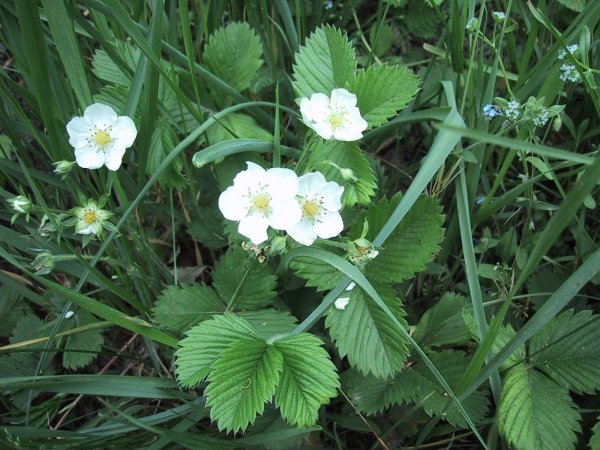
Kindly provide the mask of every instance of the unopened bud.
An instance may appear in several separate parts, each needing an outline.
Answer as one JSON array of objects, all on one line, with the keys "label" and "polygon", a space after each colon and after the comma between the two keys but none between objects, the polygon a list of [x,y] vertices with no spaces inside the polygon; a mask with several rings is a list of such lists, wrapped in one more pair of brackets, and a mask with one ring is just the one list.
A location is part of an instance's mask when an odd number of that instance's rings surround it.
[{"label": "unopened bud", "polygon": [[20,195],[7,200],[14,212],[20,214],[25,214],[29,212],[32,206],[31,200],[24,195]]},{"label": "unopened bud", "polygon": [[55,168],[54,171],[55,174],[64,175],[68,174],[76,163],[75,161],[70,161],[62,160],[64,161],[59,161],[55,163],[54,164]]}]

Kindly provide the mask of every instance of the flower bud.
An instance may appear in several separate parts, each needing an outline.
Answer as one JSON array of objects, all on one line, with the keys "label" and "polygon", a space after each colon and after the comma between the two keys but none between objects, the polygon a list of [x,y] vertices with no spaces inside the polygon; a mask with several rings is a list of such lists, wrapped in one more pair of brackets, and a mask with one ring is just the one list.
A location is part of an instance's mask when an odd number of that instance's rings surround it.
[{"label": "flower bud", "polygon": [[358,179],[353,170],[349,168],[339,168],[340,172],[345,181],[349,181],[355,183],[359,180]]},{"label": "flower bud", "polygon": [[8,200],[8,202],[15,213],[24,214],[28,213],[31,209],[32,205],[31,200],[27,197],[23,195],[19,195]]},{"label": "flower bud", "polygon": [[557,116],[554,120],[552,126],[554,131],[557,132],[561,129],[562,123],[560,116]]},{"label": "flower bud", "polygon": [[55,265],[55,260],[52,254],[48,251],[43,250],[39,253],[34,260],[31,265],[36,270],[35,275],[45,275],[51,273]]},{"label": "flower bud", "polygon": [[62,160],[64,161],[59,161],[53,164],[55,166],[54,173],[60,175],[65,175],[69,173],[72,169],[72,167],[77,163],[74,161],[70,161]]}]

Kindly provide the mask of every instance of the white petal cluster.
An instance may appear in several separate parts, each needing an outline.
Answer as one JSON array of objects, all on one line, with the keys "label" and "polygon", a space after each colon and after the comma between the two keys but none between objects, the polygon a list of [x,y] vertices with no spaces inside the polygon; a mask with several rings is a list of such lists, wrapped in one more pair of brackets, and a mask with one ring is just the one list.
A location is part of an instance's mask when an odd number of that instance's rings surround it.
[{"label": "white petal cluster", "polygon": [[357,106],[357,97],[345,89],[339,88],[332,91],[330,97],[322,93],[314,93],[310,98],[302,98],[300,101],[300,109],[304,123],[324,139],[333,139],[341,141],[355,141],[362,138],[362,133],[368,126],[367,122],[363,119]]},{"label": "white petal cluster", "polygon": [[302,213],[296,197],[299,186],[298,176],[290,169],[274,168],[266,170],[254,163],[247,161],[248,169],[237,174],[232,185],[219,196],[219,208],[227,220],[239,221],[238,232],[247,237],[255,244],[259,244],[267,240],[267,230],[269,226],[277,230],[285,230],[300,220]]},{"label": "white petal cluster", "polygon": [[69,137],[69,142],[74,148],[76,162],[80,167],[90,169],[97,169],[105,165],[110,171],[117,171],[121,165],[126,149],[132,146],[137,135],[137,131],[133,120],[127,116],[120,116],[109,106],[96,102],[85,109],[83,117],[74,117],[66,126]]},{"label": "white petal cluster", "polygon": [[233,186],[228,187],[219,197],[219,209],[227,220],[239,221],[238,232],[247,237],[257,246],[268,239],[267,230],[269,226],[276,230],[284,230],[297,242],[309,246],[318,238],[328,239],[338,235],[343,229],[343,222],[339,212],[342,207],[341,200],[344,188],[333,182],[328,182],[320,172],[309,173],[299,177],[291,170],[280,168],[265,169],[251,162],[247,162],[248,168],[235,176]]}]

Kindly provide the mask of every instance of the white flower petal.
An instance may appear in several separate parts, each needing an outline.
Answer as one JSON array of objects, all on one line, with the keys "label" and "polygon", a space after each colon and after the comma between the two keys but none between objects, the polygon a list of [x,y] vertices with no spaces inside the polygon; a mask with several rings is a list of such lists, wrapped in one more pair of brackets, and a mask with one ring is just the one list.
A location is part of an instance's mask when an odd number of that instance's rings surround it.
[{"label": "white flower petal", "polygon": [[324,93],[315,93],[311,95],[310,99],[304,97],[300,102],[300,108],[303,119],[306,124],[310,127],[310,123],[324,121],[329,113],[329,98]]},{"label": "white flower petal", "polygon": [[350,297],[339,297],[334,303],[335,308],[339,310],[345,310],[350,300]]},{"label": "white flower petal", "polygon": [[75,117],[67,123],[66,128],[69,135],[69,143],[75,148],[80,148],[84,147],[88,144],[88,140],[91,138],[93,127],[93,125],[83,117]]},{"label": "white flower petal", "polygon": [[247,215],[249,207],[248,201],[243,197],[238,189],[232,186],[223,191],[220,196],[218,202],[218,206],[224,217],[227,219],[236,221],[241,220]]},{"label": "white flower petal", "polygon": [[314,224],[313,228],[318,237],[325,239],[334,237],[338,235],[342,232],[343,228],[343,222],[341,217],[339,213],[335,212],[323,211],[320,215],[318,221]]},{"label": "white flower petal", "polygon": [[110,145],[105,150],[105,159],[104,163],[109,170],[113,171],[117,171],[121,166],[123,157],[127,148],[116,145]]},{"label": "white flower petal", "polygon": [[351,282],[346,288],[345,290],[348,291],[350,291],[354,289],[355,286],[356,288],[356,284],[355,282]]},{"label": "white flower petal", "polygon": [[135,124],[131,118],[127,116],[119,116],[116,120],[112,126],[110,132],[111,140],[114,140],[116,145],[120,146],[126,149],[132,146],[136,138],[137,134],[137,130]]},{"label": "white flower petal", "polygon": [[298,191],[299,185],[298,177],[295,172],[289,169],[281,168],[273,168],[266,171],[264,180],[268,186],[267,191],[272,199],[283,199],[295,197]]},{"label": "white flower petal", "polygon": [[97,169],[103,166],[105,161],[105,157],[104,153],[94,146],[88,146],[81,148],[75,148],[75,154],[76,162],[80,167],[90,169]]},{"label": "white flower petal", "polygon": [[271,227],[277,230],[285,230],[292,227],[301,220],[302,212],[299,202],[295,198],[284,201],[273,201],[271,207],[271,213],[269,217],[269,222]]},{"label": "white flower petal", "polygon": [[341,141],[350,142],[358,140],[363,137],[362,131],[367,127],[361,129],[350,124],[345,124],[344,126],[336,129],[333,135],[334,139]]},{"label": "white flower petal", "polygon": [[114,124],[118,117],[116,112],[109,106],[99,103],[95,103],[95,104],[88,106],[84,112],[84,117],[92,124],[98,128],[104,130],[110,126]]},{"label": "white flower petal", "polygon": [[239,233],[247,237],[256,245],[260,244],[268,239],[267,230],[269,222],[264,216],[255,214],[250,216],[244,217],[240,222],[238,228]]},{"label": "white flower petal", "polygon": [[319,172],[313,172],[302,175],[299,180],[298,196],[308,199],[313,199],[318,196],[326,185],[326,180],[324,176]]},{"label": "white flower petal", "polygon": [[323,202],[322,205],[326,210],[330,211],[335,212],[339,211],[342,207],[341,198],[344,191],[343,187],[334,182],[327,182],[320,192],[321,193]]},{"label": "white flower petal", "polygon": [[329,121],[323,121],[321,122],[316,122],[309,126],[321,137],[326,140],[331,139],[334,135],[334,130]]},{"label": "white flower petal", "polygon": [[349,111],[356,107],[357,101],[357,96],[342,88],[332,90],[331,95],[330,105],[333,110],[338,111]]},{"label": "white flower petal", "polygon": [[292,227],[286,230],[289,235],[297,242],[304,245],[310,246],[317,238],[317,236],[313,229],[313,225],[308,219],[302,220]]},{"label": "white flower petal", "polygon": [[250,192],[255,194],[260,188],[261,184],[264,184],[265,174],[266,172],[263,168],[256,164],[251,162],[247,162],[248,169],[240,172],[236,175],[233,181],[233,185],[241,192],[246,193]]}]

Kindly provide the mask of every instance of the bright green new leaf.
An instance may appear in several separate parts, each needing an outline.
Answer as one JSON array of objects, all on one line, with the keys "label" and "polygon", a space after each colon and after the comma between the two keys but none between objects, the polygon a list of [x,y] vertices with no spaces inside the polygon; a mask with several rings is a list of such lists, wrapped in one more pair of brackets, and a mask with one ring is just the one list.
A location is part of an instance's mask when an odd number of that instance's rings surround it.
[{"label": "bright green new leaf", "polygon": [[519,364],[508,371],[503,383],[503,389],[498,414],[498,424],[500,432],[515,450],[545,450],[558,449],[565,450],[574,449],[577,441],[576,433],[580,432],[579,420],[580,415],[566,388],[560,386],[535,369]]},{"label": "bright green new leaf", "polygon": [[211,407],[211,419],[216,420],[220,430],[235,431],[244,431],[249,424],[253,423],[257,415],[264,412],[264,404],[272,399],[279,381],[283,363],[283,358],[280,352],[273,346],[266,343],[263,337],[258,338],[246,338],[235,341],[226,349],[222,352],[219,358],[214,364],[208,379],[209,383],[205,391],[207,399],[207,405]]},{"label": "bright green new leaf", "polygon": [[328,181],[334,181],[344,187],[343,202],[345,206],[352,207],[357,203],[365,205],[369,204],[377,188],[377,180],[367,159],[356,143],[331,140],[327,141],[320,139],[315,139],[310,148],[309,167],[322,173]]},{"label": "bright green new leaf", "polygon": [[306,333],[301,333],[275,342],[275,346],[283,356],[283,369],[275,398],[275,405],[280,408],[282,416],[292,425],[296,425],[301,428],[307,427],[315,424],[318,418],[318,411],[321,406],[337,395],[337,389],[340,385],[339,380],[335,367],[331,361],[327,352],[323,349],[321,341],[313,335]]},{"label": "bright green new leaf", "polygon": [[216,292],[212,289],[206,286],[197,284],[192,285],[174,286],[170,286],[160,294],[153,309],[153,317],[160,326],[178,333],[182,333],[191,327],[215,315],[223,312],[225,306]]},{"label": "bright green new leaf", "polygon": [[235,89],[241,91],[249,87],[252,80],[263,63],[262,56],[262,48],[260,40],[254,31],[247,23],[234,22],[216,31],[209,39],[204,51],[204,62],[207,68],[215,75]]},{"label": "bright green new leaf", "polygon": [[224,256],[220,259],[215,268],[213,275],[214,287],[229,309],[259,309],[270,304],[271,300],[276,296],[276,279],[271,268],[266,264],[262,264],[256,259],[238,247],[231,247]]},{"label": "bright green new leaf", "polygon": [[322,93],[328,96],[334,88],[345,88],[354,75],[357,65],[355,52],[345,33],[332,26],[324,26],[316,29],[309,37],[296,55],[295,63],[293,67],[293,83],[296,94],[300,97],[309,97],[314,93]]},{"label": "bright green new leaf", "polygon": [[365,70],[361,70],[349,84],[349,91],[357,95],[357,102],[361,115],[368,123],[370,128],[376,127],[386,122],[390,118],[394,116],[412,100],[419,89],[420,81],[410,70],[398,66],[374,65]]},{"label": "bright green new leaf", "polygon": [[578,393],[592,393],[600,388],[600,349],[597,344],[600,339],[600,315],[592,315],[591,310],[585,310],[573,315],[573,311],[569,310],[556,317],[537,333],[531,340],[529,348],[530,363],[558,383]]},{"label": "bright green new leaf", "polygon": [[415,340],[422,346],[438,346],[463,343],[469,341],[471,337],[468,329],[463,319],[463,310],[467,303],[467,299],[459,294],[447,293],[441,297],[437,303],[426,311],[421,318],[417,326],[414,336]]},{"label": "bright green new leaf", "polygon": [[192,328],[186,333],[187,337],[179,342],[180,347],[176,354],[176,373],[180,384],[184,387],[195,387],[210,373],[211,367],[219,358],[221,354],[235,342],[242,339],[264,340],[263,336],[246,320],[233,314],[214,316],[211,320],[207,320]]},{"label": "bright green new leaf", "polygon": [[[409,352],[406,339],[404,335],[380,307],[358,287],[354,287],[350,292],[346,291],[341,295],[348,296],[350,300],[345,309],[341,310],[334,307],[329,309],[325,324],[341,356],[347,356],[351,366],[366,375],[371,374],[379,378],[390,378],[402,369]],[[378,292],[400,322],[406,324],[404,319],[405,313],[400,300],[393,289],[384,285],[374,286]]]}]

